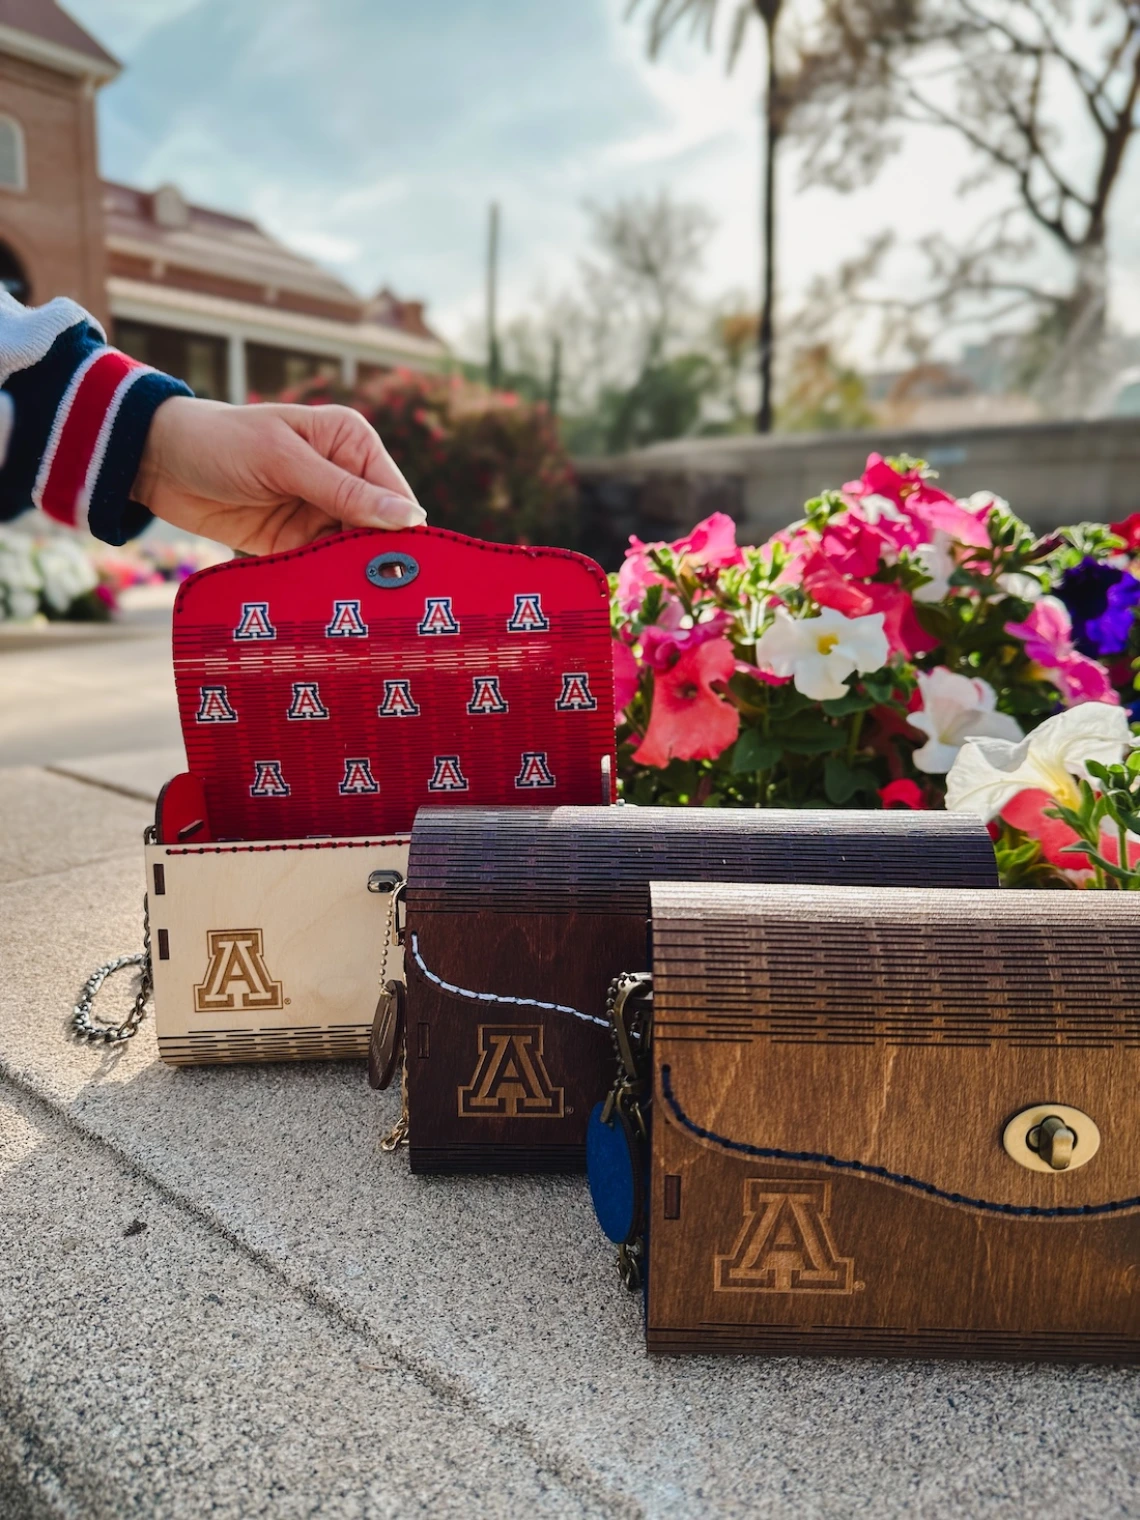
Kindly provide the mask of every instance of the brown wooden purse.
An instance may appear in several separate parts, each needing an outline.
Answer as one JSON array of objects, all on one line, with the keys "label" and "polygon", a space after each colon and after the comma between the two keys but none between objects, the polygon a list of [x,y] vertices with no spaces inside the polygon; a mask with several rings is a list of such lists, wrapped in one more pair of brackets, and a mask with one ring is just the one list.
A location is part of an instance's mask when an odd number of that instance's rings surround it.
[{"label": "brown wooden purse", "polygon": [[608,984],[621,971],[648,968],[647,927],[651,879],[920,884],[982,888],[997,885],[993,853],[985,827],[964,815],[930,813],[641,808],[622,806],[539,809],[424,808],[416,816],[410,852],[404,965],[407,977],[407,1082],[412,1170],[512,1171],[581,1169],[589,1111],[609,1086],[614,1050],[605,1010]]},{"label": "brown wooden purse", "polygon": [[898,1354],[1025,1357],[1120,1362],[1140,1360],[1140,903],[1131,894],[1014,892],[654,883],[652,890],[653,981],[651,1017],[643,1009],[632,1037],[651,1066],[651,1087],[595,1116],[590,1177],[610,1228],[623,1212],[616,1107],[646,1119],[651,1138],[646,1207],[646,1338],[651,1351]]}]

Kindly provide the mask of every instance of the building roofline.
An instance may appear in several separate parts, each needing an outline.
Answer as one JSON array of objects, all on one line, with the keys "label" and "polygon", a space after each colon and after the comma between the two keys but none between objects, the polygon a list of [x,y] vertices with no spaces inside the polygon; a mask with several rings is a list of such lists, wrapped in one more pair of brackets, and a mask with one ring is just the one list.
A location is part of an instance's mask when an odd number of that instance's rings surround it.
[{"label": "building roofline", "polygon": [[347,322],[312,316],[112,275],[108,281],[108,299],[112,315],[127,319],[171,325],[207,335],[226,336],[237,333],[247,341],[286,346],[316,354],[351,355],[363,361],[391,364],[412,363],[443,365],[449,352],[442,340],[433,341],[377,324]]},{"label": "building roofline", "polygon": [[109,54],[103,53],[103,57],[75,49],[7,24],[0,23],[0,51],[59,72],[94,80],[98,86],[110,82],[121,72],[121,65]]}]

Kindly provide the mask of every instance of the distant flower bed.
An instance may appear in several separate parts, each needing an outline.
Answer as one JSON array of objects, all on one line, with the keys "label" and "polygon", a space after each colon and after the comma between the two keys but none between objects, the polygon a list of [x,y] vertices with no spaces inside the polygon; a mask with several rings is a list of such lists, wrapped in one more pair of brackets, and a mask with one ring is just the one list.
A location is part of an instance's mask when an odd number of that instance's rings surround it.
[{"label": "distant flower bed", "polygon": [[573,470],[547,406],[522,400],[512,393],[492,391],[456,376],[436,376],[397,370],[349,389],[325,377],[308,382],[281,398],[311,404],[337,402],[355,407],[372,423],[427,511],[431,524],[492,541],[515,543],[572,544],[577,501]]},{"label": "distant flower bed", "polygon": [[804,518],[757,548],[737,546],[732,520],[718,513],[673,544],[633,544],[613,585],[617,717],[622,788],[630,802],[696,805],[938,808],[949,804],[978,812],[992,827],[1005,880],[1031,885],[1130,885],[1131,801],[1130,721],[1140,710],[1133,667],[1140,653],[1136,613],[1140,598],[1140,514],[1111,527],[1086,523],[1040,539],[999,499],[984,491],[960,502],[938,488],[922,462],[871,455],[862,478],[808,502]]},{"label": "distant flower bed", "polygon": [[0,526],[0,622],[27,622],[35,620],[103,621],[113,616],[123,592],[134,586],[180,581],[206,564],[226,556],[226,552],[188,540],[178,543],[144,539],[117,549],[63,530],[34,533]]}]

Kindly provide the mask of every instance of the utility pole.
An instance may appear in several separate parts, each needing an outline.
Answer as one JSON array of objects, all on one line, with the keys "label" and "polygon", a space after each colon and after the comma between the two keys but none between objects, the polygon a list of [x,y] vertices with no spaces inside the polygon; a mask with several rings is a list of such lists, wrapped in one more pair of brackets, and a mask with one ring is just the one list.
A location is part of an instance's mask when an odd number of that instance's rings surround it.
[{"label": "utility pole", "polygon": [[497,296],[499,241],[499,207],[497,202],[492,202],[489,209],[486,282],[487,358],[487,379],[491,388],[498,388],[501,378],[501,366],[497,325]]},{"label": "utility pole", "polygon": [[772,431],[774,414],[773,375],[776,223],[776,155],[783,124],[776,53],[776,34],[782,0],[754,0],[765,28],[767,56],[767,77],[764,106],[764,138],[762,208],[763,277],[758,340],[758,361],[760,394],[756,425],[757,433],[765,434]]}]

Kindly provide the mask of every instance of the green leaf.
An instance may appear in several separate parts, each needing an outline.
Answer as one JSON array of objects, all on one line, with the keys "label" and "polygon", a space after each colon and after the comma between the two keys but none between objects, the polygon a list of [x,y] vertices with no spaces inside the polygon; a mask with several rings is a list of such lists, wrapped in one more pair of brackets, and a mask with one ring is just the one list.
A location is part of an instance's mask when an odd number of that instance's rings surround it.
[{"label": "green leaf", "polygon": [[733,774],[742,774],[768,770],[779,761],[782,751],[780,745],[764,738],[757,729],[749,728],[741,733],[731,753],[730,769]]},{"label": "green leaf", "polygon": [[831,717],[841,717],[871,708],[880,698],[854,691],[848,691],[843,697],[822,701],[820,705],[824,713]]},{"label": "green leaf", "polygon": [[891,699],[895,686],[894,676],[888,673],[881,675],[877,673],[873,676],[864,676],[862,680],[863,688],[874,704],[882,704],[887,702]]},{"label": "green leaf", "polygon": [[837,805],[843,805],[860,793],[877,793],[877,785],[874,777],[868,770],[850,766],[844,758],[834,755],[825,760],[824,773],[824,785],[827,798]]},{"label": "green leaf", "polygon": [[1134,775],[1140,772],[1140,750],[1133,750],[1128,756],[1125,763],[1128,771]]}]

